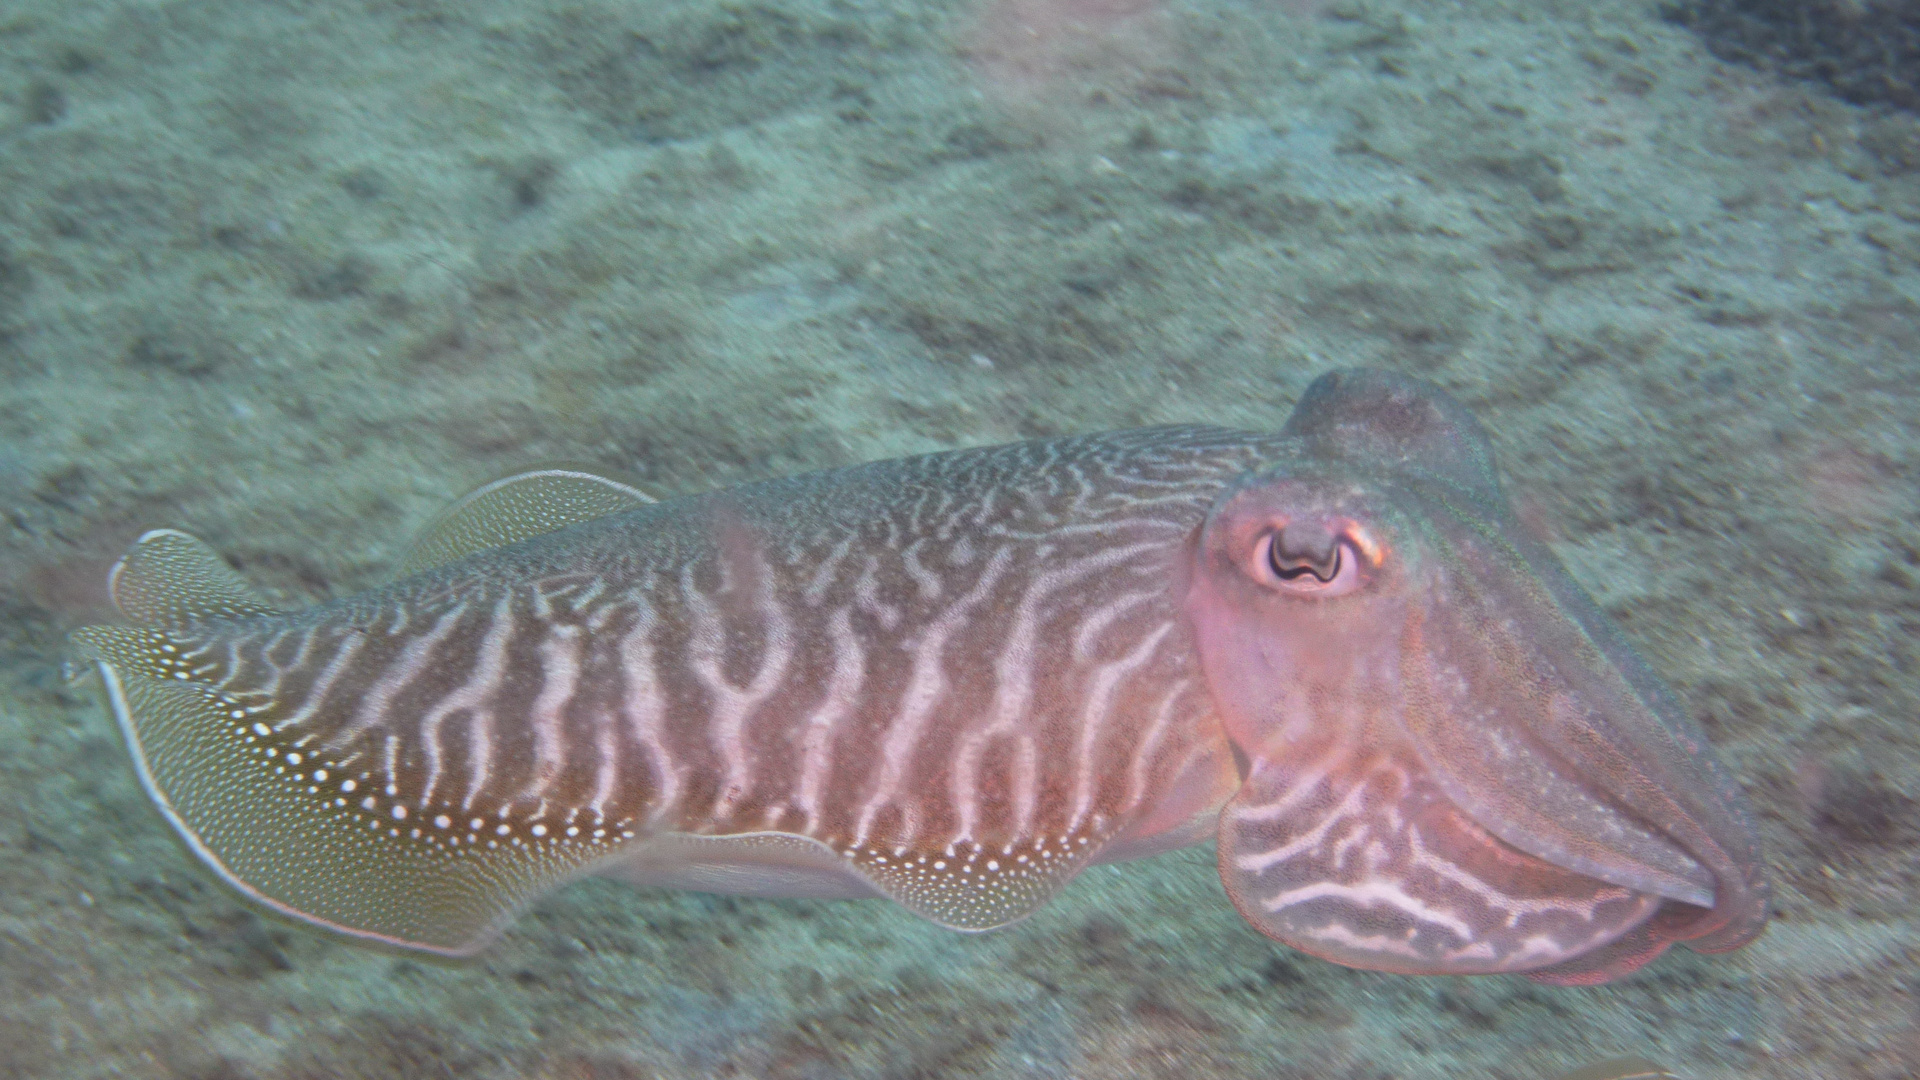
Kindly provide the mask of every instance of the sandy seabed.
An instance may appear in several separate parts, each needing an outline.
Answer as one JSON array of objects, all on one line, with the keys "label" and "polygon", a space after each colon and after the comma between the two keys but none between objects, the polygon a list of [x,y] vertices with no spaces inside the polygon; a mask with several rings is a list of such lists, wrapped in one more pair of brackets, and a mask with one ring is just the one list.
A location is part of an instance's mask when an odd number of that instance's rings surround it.
[{"label": "sandy seabed", "polygon": [[[942,3],[484,0],[9,0],[0,6],[0,813],[0,1068],[14,1077],[911,1078],[959,1077],[1538,1078],[1614,1053],[1642,1053],[1695,1078],[1906,1078],[1920,1073],[1920,664],[1920,461],[1920,123],[1719,62],[1646,2],[993,0]],[[258,915],[201,869],[147,804],[92,685],[62,679],[66,629],[104,617],[104,568],[145,527],[189,528],[290,604],[344,595],[383,580],[413,530],[469,485],[550,458],[610,466],[668,494],[877,457],[1173,420],[1273,429],[1314,374],[1361,362],[1435,379],[1486,420],[1521,508],[1698,715],[1757,805],[1777,888],[1777,920],[1762,941],[1729,956],[1676,955],[1609,987],[1553,990],[1513,978],[1403,978],[1343,970],[1267,942],[1232,912],[1204,847],[1087,874],[1029,922],[991,936],[954,936],[884,904],[747,901],[584,883],[545,901],[480,960],[454,966],[369,950]]]}]

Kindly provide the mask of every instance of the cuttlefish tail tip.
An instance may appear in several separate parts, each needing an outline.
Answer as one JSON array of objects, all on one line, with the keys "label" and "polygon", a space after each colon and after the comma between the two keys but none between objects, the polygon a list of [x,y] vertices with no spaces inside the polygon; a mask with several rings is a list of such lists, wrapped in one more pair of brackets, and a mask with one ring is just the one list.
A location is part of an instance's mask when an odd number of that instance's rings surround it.
[{"label": "cuttlefish tail tip", "polygon": [[[269,690],[227,691],[217,644],[225,634],[244,633],[251,624],[231,620],[267,614],[232,570],[198,540],[167,529],[142,536],[112,577],[114,600],[137,626],[84,626],[72,635],[78,652],[97,667],[143,788],[192,852],[245,896],[279,914],[376,943],[456,958],[481,950],[533,898],[612,854],[628,834],[593,842],[522,824],[505,836],[500,819],[479,820],[436,806],[409,805],[375,780],[353,751],[327,750],[326,740],[302,737],[320,720],[336,730],[338,716],[300,716]],[[318,710],[351,708],[320,701]]]}]

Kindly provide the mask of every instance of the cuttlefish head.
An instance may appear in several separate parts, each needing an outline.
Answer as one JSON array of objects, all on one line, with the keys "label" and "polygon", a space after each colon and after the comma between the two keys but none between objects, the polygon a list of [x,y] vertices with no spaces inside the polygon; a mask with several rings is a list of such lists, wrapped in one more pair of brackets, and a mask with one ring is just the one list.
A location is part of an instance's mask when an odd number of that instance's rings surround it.
[{"label": "cuttlefish head", "polygon": [[1546,982],[1595,984],[1639,968],[1677,941],[1706,952],[1736,948],[1760,933],[1768,895],[1745,797],[1672,695],[1544,545],[1519,528],[1497,481],[1489,441],[1471,415],[1432,385],[1384,372],[1330,374],[1312,384],[1286,428],[1293,451],[1283,465],[1244,478],[1215,504],[1198,536],[1186,604],[1205,676],[1245,776],[1220,820],[1219,869],[1236,907],[1262,933],[1318,956],[1356,967],[1404,973],[1525,973]]}]

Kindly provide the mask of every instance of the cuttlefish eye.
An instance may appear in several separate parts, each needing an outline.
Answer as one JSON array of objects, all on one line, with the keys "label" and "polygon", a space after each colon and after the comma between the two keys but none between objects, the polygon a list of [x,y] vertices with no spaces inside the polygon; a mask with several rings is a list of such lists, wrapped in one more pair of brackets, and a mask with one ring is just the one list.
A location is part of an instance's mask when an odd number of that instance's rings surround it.
[{"label": "cuttlefish eye", "polygon": [[1266,533],[1256,545],[1255,578],[1272,587],[1290,593],[1332,598],[1352,592],[1362,584],[1362,571],[1373,562],[1374,547],[1351,526],[1311,520],[1290,522]]}]

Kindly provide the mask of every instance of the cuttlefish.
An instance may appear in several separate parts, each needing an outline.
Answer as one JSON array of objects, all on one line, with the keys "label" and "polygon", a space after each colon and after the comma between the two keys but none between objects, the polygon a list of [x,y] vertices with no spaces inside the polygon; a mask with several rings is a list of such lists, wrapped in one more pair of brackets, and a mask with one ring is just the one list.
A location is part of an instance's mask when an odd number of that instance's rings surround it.
[{"label": "cuttlefish", "polygon": [[85,627],[74,636],[98,670],[145,790],[195,854],[233,887],[271,910],[359,938],[442,954],[474,953],[541,894],[588,873],[649,885],[768,897],[888,898],[945,927],[978,932],[1026,917],[1084,868],[1213,840],[1230,901],[1261,934],[1340,965],[1407,974],[1521,973],[1560,984],[1601,983],[1644,965],[1676,941],[1705,952],[1736,948],[1761,932],[1768,894],[1747,802],[1681,705],[1550,552],[1515,522],[1484,432],[1467,411],[1429,383],[1360,369],[1320,377],[1278,434],[1183,425],[1031,441],[858,465],[661,501],[587,469],[548,468],[488,484],[449,508],[416,541],[393,584],[298,612],[280,612],[198,539],[166,528],[143,535],[111,572],[109,592],[130,625]]}]

